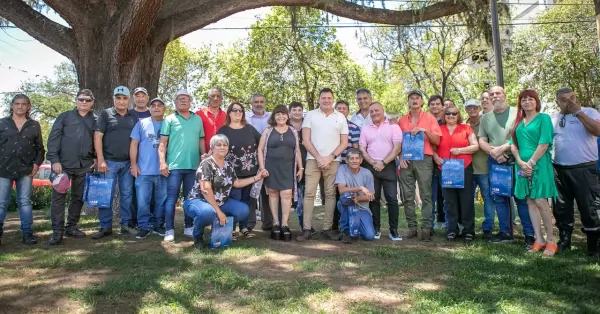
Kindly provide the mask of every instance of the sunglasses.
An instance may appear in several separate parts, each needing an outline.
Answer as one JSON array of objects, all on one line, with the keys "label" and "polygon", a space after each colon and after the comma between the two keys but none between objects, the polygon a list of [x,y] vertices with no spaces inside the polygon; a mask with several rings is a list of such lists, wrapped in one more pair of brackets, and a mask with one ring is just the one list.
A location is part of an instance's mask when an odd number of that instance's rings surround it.
[{"label": "sunglasses", "polygon": [[449,115],[456,116],[460,113],[456,112],[445,112],[445,115]]},{"label": "sunglasses", "polygon": [[240,109],[234,108],[236,109],[232,109],[231,112],[236,113],[242,113],[243,111],[244,110]]},{"label": "sunglasses", "polygon": [[90,102],[94,101],[92,100],[94,99],[86,98],[77,98],[77,101],[85,103]]}]

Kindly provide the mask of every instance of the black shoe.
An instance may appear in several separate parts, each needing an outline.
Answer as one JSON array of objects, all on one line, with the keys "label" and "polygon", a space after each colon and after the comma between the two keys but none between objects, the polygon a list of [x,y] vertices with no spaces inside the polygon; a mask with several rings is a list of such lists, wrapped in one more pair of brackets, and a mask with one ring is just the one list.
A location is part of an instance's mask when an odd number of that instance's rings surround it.
[{"label": "black shoe", "polygon": [[346,230],[342,232],[341,242],[342,241],[344,243],[351,244],[353,241],[349,234],[349,232],[350,231]]},{"label": "black shoe", "polygon": [[582,233],[583,231],[586,235],[587,239],[587,252],[588,256],[593,257],[600,257],[600,231],[590,231],[584,230],[582,227]]},{"label": "black shoe", "polygon": [[323,231],[323,234],[326,238],[327,239],[335,241],[339,241],[341,237],[341,234],[331,229],[329,229]]},{"label": "black shoe", "polygon": [[144,229],[140,230],[136,235],[137,240],[138,239],[142,239],[146,238],[146,237],[150,232],[150,230],[142,230]]},{"label": "black shoe", "polygon": [[37,244],[37,240],[36,237],[34,237],[33,233],[24,233],[22,239],[23,243],[27,245],[32,245]]},{"label": "black shoe", "polygon": [[558,248],[558,252],[563,252],[571,249],[571,243],[572,231],[571,231],[563,229],[559,230],[559,241],[557,244]]},{"label": "black shoe", "polygon": [[316,229],[315,229],[311,227],[311,230],[310,228],[311,235],[315,235],[317,233]]},{"label": "black shoe", "polygon": [[152,229],[152,233],[157,235],[162,236],[164,237],[166,230],[164,227],[155,227]]},{"label": "black shoe", "polygon": [[194,237],[194,248],[199,249],[203,249],[204,247],[204,242],[202,237]]},{"label": "black shoe", "polygon": [[312,237],[311,230],[305,229],[301,235],[296,238],[296,241],[301,242],[307,241],[311,239]]},{"label": "black shoe", "polygon": [[511,242],[513,241],[513,237],[506,233],[500,232],[491,240],[489,241],[492,243],[506,243]]},{"label": "black shoe", "polygon": [[288,226],[285,226],[281,227],[281,240],[283,240],[285,242],[290,242],[292,239],[292,235],[291,231]]},{"label": "black shoe", "polygon": [[531,249],[532,248],[534,243],[535,243],[536,239],[534,236],[528,235],[530,236],[525,236],[525,244],[527,249]]},{"label": "black shoe", "polygon": [[82,238],[86,237],[86,234],[75,227],[71,228],[66,229],[64,235],[70,237],[78,238]]},{"label": "black shoe", "polygon": [[483,233],[483,239],[487,240],[489,241],[493,239],[493,234],[491,230],[484,230]]},{"label": "black shoe", "polygon": [[120,229],[120,233],[122,234],[126,234],[137,235],[138,233],[138,231],[131,225],[122,225]]},{"label": "black shoe", "polygon": [[101,228],[98,232],[92,235],[92,239],[99,239],[112,234],[112,229],[107,229]]},{"label": "black shoe", "polygon": [[54,231],[50,238],[48,242],[49,245],[57,245],[61,243],[63,238],[63,233],[59,231]]},{"label": "black shoe", "polygon": [[468,233],[464,233],[464,241],[467,243],[469,243],[473,241],[475,237],[474,234]]},{"label": "black shoe", "polygon": [[279,225],[276,225],[272,228],[271,233],[271,239],[276,240],[281,240],[281,229]]},{"label": "black shoe", "polygon": [[402,239],[402,238],[398,233],[396,229],[390,229],[390,231],[388,237],[393,241],[401,241]]},{"label": "black shoe", "polygon": [[450,234],[449,232],[446,236],[447,241],[453,241],[455,240],[457,236],[456,233],[452,232]]}]

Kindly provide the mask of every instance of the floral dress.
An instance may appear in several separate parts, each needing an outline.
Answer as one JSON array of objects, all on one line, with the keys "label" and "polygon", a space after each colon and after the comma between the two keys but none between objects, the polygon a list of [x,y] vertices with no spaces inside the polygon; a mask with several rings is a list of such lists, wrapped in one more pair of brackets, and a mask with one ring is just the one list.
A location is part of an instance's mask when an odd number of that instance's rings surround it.
[{"label": "floral dress", "polygon": [[201,162],[196,173],[196,181],[187,198],[188,200],[199,199],[205,199],[203,191],[201,190],[200,181],[206,181],[211,182],[213,194],[218,205],[221,206],[227,201],[234,182],[237,178],[237,177],[234,167],[226,160],[223,168],[219,167],[212,156]]}]

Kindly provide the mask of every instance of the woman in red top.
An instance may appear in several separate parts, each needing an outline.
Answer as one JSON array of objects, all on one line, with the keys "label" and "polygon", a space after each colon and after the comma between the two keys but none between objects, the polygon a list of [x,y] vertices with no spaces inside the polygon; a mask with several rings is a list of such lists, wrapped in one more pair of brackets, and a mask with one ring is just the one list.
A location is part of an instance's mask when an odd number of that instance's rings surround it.
[{"label": "woman in red top", "polygon": [[442,134],[440,142],[434,155],[434,160],[440,169],[445,159],[463,159],[465,168],[464,173],[464,188],[442,188],[442,192],[446,203],[446,217],[448,224],[446,232],[447,239],[451,241],[457,237],[458,230],[459,216],[464,227],[463,232],[465,241],[472,241],[475,235],[474,226],[474,198],[473,179],[472,154],[479,150],[479,146],[476,137],[471,127],[466,124],[462,124],[462,118],[458,109],[451,106],[445,109],[445,113],[443,119],[445,123],[440,127]]}]

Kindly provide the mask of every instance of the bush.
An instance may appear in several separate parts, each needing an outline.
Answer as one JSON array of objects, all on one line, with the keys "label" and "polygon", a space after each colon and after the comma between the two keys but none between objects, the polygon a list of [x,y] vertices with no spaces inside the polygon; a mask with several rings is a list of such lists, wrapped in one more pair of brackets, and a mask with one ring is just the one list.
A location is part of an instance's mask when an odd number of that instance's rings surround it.
[{"label": "bush", "polygon": [[[33,186],[32,197],[32,204],[33,210],[43,210],[50,209],[51,202],[52,186]],[[18,206],[16,200],[16,189],[12,189],[11,194],[8,211],[18,211]],[[70,190],[67,194],[66,204],[68,204],[70,197]]]}]

